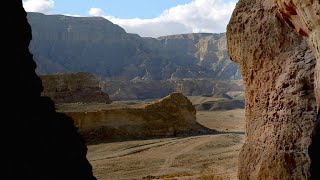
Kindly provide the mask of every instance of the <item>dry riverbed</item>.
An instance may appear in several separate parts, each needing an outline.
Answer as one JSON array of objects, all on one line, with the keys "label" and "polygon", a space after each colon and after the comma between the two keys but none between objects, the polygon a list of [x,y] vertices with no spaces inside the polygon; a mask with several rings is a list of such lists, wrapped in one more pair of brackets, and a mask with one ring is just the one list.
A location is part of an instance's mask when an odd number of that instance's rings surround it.
[{"label": "dry riverbed", "polygon": [[121,179],[236,179],[239,150],[243,144],[244,132],[244,109],[235,109],[237,110],[215,111],[199,111],[197,114],[197,121],[208,128],[218,130],[220,133],[197,136],[168,138],[105,143],[88,146],[88,158],[93,167],[94,173],[98,180]]}]

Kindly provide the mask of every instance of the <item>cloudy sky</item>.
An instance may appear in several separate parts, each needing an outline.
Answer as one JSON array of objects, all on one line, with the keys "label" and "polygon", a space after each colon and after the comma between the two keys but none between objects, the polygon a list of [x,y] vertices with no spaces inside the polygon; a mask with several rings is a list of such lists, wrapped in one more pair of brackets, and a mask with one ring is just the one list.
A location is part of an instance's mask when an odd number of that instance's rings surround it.
[{"label": "cloudy sky", "polygon": [[60,14],[76,16],[101,16],[124,28],[127,32],[139,34],[140,36],[147,37],[157,37],[165,35],[189,33],[207,32],[212,33],[220,33],[226,31],[226,26],[235,7],[237,0],[23,0],[25,10],[29,12],[40,12],[46,14]]}]

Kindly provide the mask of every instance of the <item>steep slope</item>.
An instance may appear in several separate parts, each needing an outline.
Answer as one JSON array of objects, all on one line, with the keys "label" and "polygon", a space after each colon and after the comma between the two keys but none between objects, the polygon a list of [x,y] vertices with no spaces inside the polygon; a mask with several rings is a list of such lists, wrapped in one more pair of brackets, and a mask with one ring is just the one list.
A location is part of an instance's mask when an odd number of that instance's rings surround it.
[{"label": "steep slope", "polygon": [[227,54],[225,34],[190,34],[169,36],[157,38],[143,38],[135,34],[126,33],[122,28],[101,17],[74,17],[59,15],[46,15],[38,13],[28,13],[28,19],[33,29],[33,38],[30,47],[38,64],[38,73],[43,74],[51,74],[65,72],[88,72],[93,73],[98,76],[111,78],[118,77],[128,77],[129,79],[156,80],[163,80],[175,78],[194,78],[237,79],[241,78],[236,64],[229,60]]},{"label": "steep slope", "polygon": [[311,176],[309,170],[310,164],[310,159],[308,153],[308,148],[311,142],[311,134],[317,114],[317,110],[314,89],[315,59],[307,45],[307,42],[295,32],[280,18],[275,1],[271,0],[240,0],[237,4],[227,28],[228,47],[231,59],[238,63],[242,73],[246,91],[246,136],[245,143],[240,153],[239,170],[239,179],[307,179]]}]

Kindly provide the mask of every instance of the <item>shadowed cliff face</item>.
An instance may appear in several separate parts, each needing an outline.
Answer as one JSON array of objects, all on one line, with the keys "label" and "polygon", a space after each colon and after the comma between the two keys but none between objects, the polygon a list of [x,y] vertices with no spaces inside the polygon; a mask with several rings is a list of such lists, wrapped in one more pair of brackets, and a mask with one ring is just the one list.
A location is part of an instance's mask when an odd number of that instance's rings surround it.
[{"label": "shadowed cliff face", "polygon": [[[11,13],[6,15],[1,22],[1,26],[5,27],[2,32],[5,37],[2,41],[4,45],[1,54],[3,58],[1,62],[4,70],[2,73],[2,81],[5,88],[2,88],[2,93],[6,98],[2,99],[3,104],[2,111],[3,117],[1,127],[1,168],[0,179],[34,179],[38,180],[55,179],[96,179],[92,174],[92,168],[86,158],[87,148],[79,135],[73,123],[72,119],[63,114],[55,112],[54,103],[48,98],[39,96],[43,89],[40,78],[35,74],[36,65],[28,48],[31,38],[31,30],[26,17],[26,13],[23,8],[21,0],[11,0],[6,2],[6,7]],[[6,68],[10,68],[10,74],[4,74]]]},{"label": "shadowed cliff face", "polygon": [[239,179],[306,179],[310,177],[309,166],[310,168],[310,161],[308,153],[308,148],[311,143],[311,134],[315,122],[317,111],[314,90],[314,81],[315,59],[308,47],[306,41],[295,32],[280,18],[276,4],[273,0],[240,0],[237,4],[227,28],[227,42],[230,57],[238,64],[241,70],[246,90],[246,136],[245,143],[240,153],[239,170]]},{"label": "shadowed cliff face", "polygon": [[320,2],[317,0],[276,0],[280,12],[283,19],[302,36],[307,36],[309,45],[311,47],[316,58],[317,59],[315,71],[315,92],[317,100],[318,112],[318,116],[316,126],[314,129],[312,139],[312,143],[309,148],[309,153],[311,160],[311,179],[320,179],[320,173],[319,169],[320,165],[320,116],[319,112],[320,104],[320,13]]}]

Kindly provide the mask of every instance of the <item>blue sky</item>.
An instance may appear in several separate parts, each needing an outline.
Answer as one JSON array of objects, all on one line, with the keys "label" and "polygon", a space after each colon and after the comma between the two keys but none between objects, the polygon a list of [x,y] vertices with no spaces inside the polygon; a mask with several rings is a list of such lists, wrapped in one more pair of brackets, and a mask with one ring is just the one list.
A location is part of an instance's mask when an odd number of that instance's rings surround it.
[{"label": "blue sky", "polygon": [[23,0],[25,10],[31,12],[41,12],[47,14],[62,14],[72,16],[101,16],[122,27],[129,33],[135,33],[141,36],[156,37],[173,34],[192,33],[202,32],[217,33],[225,32],[227,23],[236,4],[237,0]]},{"label": "blue sky", "polygon": [[180,4],[185,4],[191,2],[190,0],[55,0],[55,7],[52,13],[63,14],[67,14],[65,13],[71,14],[88,15],[87,12],[90,8],[95,7],[102,9],[106,13],[113,16],[120,18],[154,18],[158,16],[166,9],[176,6]]}]

